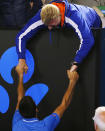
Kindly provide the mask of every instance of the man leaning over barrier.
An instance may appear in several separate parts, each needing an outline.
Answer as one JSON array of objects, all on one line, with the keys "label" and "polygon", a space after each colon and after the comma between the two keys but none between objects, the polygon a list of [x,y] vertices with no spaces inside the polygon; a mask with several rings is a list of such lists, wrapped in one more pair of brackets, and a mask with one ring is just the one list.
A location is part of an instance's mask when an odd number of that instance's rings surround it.
[{"label": "man leaning over barrier", "polygon": [[33,100],[30,96],[24,96],[23,78],[23,70],[20,69],[18,65],[16,68],[16,70],[19,76],[19,82],[17,91],[18,95],[16,110],[13,117],[12,126],[12,130],[15,131],[29,131],[33,130],[42,131],[54,131],[54,130],[59,123],[60,122],[60,118],[64,115],[63,114],[68,107],[71,102],[72,97],[74,89],[74,87],[79,77],[78,73],[76,72],[71,72],[67,71],[68,77],[70,79],[68,87],[63,97],[61,104],[56,108],[52,114],[46,117],[42,120],[38,120],[37,115],[37,108]]},{"label": "man leaning over barrier", "polygon": [[102,24],[101,20],[99,16],[94,9],[91,8],[86,6],[79,5],[68,3],[67,0],[55,0],[51,2],[49,3],[51,4],[47,4],[42,7],[38,12],[26,25],[18,34],[16,38],[16,42],[17,52],[19,60],[19,68],[23,69],[27,71],[28,69],[27,65],[25,61],[25,56],[26,44],[27,40],[28,40],[36,34],[39,30],[43,28],[47,28],[50,30],[54,27],[58,26],[62,28],[63,27],[71,28],[75,31],[78,36],[80,40],[80,46],[76,53],[74,60],[70,69],[70,71],[75,71],[78,67],[78,66],[83,60],[87,55],[91,49],[94,44],[94,39],[93,34],[91,30],[91,28],[98,28],[102,26]]},{"label": "man leaning over barrier", "polygon": [[95,114],[93,118],[94,122],[94,126],[96,131],[105,131],[105,107],[99,107],[95,110]]}]

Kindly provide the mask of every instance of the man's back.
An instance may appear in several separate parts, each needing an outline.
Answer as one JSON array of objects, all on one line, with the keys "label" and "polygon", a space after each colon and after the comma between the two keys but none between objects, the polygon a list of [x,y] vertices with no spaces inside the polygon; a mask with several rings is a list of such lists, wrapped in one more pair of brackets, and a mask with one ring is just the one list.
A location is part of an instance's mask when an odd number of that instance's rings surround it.
[{"label": "man's back", "polygon": [[[99,28],[100,26],[100,18],[95,11],[95,10],[89,7],[81,5],[74,4],[70,4],[68,11],[70,12],[72,18],[73,15],[74,17],[76,18],[74,19],[78,19],[79,16],[79,18],[81,19],[81,16],[83,20],[86,21],[86,22],[89,28],[90,27]],[[76,17],[75,16],[78,16],[78,17]],[[82,19],[81,22],[82,24]]]},{"label": "man's back", "polygon": [[42,120],[41,121],[36,118],[30,118],[32,119],[27,118],[29,119],[23,118],[20,114],[18,110],[17,110],[14,115],[13,120],[12,131],[53,131],[59,123],[60,119],[58,115],[55,113],[52,114]]}]

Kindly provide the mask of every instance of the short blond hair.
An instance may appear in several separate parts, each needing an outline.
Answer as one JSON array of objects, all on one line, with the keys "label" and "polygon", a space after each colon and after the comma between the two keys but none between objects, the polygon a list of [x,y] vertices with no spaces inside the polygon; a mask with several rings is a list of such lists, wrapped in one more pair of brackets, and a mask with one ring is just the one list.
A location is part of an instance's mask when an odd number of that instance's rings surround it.
[{"label": "short blond hair", "polygon": [[50,21],[58,17],[59,15],[60,17],[60,12],[59,8],[55,5],[51,4],[47,4],[43,6],[41,12],[41,18],[43,23],[47,25]]}]

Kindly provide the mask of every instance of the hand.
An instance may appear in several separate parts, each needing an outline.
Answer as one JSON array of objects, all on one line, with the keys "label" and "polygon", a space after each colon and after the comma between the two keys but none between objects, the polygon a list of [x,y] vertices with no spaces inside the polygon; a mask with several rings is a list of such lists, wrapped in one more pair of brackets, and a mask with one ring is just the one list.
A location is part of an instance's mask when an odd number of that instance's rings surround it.
[{"label": "hand", "polygon": [[25,59],[19,59],[19,62],[17,66],[18,66],[19,70],[20,73],[21,71],[27,73],[28,67],[25,61]]},{"label": "hand", "polygon": [[20,68],[19,64],[18,64],[15,69],[18,74],[19,77],[23,77],[23,69]]},{"label": "hand", "polygon": [[73,80],[77,81],[79,77],[78,73],[76,71],[70,72],[70,70],[67,70],[67,74],[69,79],[71,80],[69,81],[75,81]]},{"label": "hand", "polygon": [[69,71],[72,72],[77,70],[78,66],[76,65],[72,65]]}]

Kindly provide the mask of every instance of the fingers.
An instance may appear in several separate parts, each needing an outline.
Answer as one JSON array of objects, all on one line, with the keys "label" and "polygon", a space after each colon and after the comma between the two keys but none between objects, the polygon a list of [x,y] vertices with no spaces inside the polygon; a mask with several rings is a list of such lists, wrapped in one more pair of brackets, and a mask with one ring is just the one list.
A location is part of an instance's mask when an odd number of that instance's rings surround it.
[{"label": "fingers", "polygon": [[27,74],[28,66],[26,65],[25,64],[24,69],[25,74]]},{"label": "fingers", "polygon": [[25,74],[27,74],[27,70],[24,70]]},{"label": "fingers", "polygon": [[21,75],[25,72],[26,75],[28,68],[28,67],[26,63],[19,63],[16,67],[15,69],[18,74],[20,75],[21,73]]},{"label": "fingers", "polygon": [[78,80],[79,76],[79,74],[75,71],[71,72],[70,70],[67,70],[67,74],[69,79],[72,80]]}]

